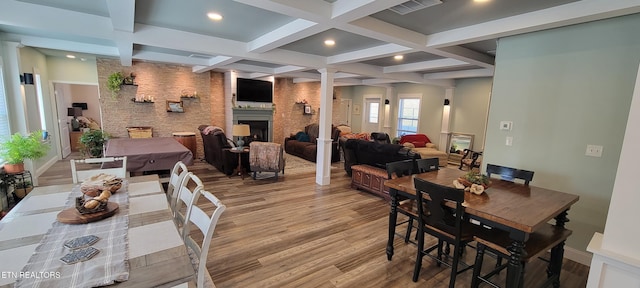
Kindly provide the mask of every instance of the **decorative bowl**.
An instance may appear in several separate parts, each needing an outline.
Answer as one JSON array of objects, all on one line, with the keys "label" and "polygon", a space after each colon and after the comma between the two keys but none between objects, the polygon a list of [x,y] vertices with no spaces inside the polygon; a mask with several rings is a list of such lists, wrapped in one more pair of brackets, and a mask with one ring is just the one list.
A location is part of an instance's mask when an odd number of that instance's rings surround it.
[{"label": "decorative bowl", "polygon": [[[456,180],[466,187],[470,187],[473,183],[470,182],[463,177],[460,177]],[[491,186],[491,182],[488,183],[490,184],[481,184],[485,189],[489,188]]]}]

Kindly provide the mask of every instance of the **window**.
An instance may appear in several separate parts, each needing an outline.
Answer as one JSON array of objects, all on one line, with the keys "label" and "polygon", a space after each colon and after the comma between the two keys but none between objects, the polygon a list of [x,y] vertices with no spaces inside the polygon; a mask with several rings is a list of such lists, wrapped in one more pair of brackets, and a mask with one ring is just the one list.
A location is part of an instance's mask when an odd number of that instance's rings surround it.
[{"label": "window", "polygon": [[399,96],[399,109],[398,116],[397,137],[406,134],[416,134],[418,130],[419,115],[420,101],[420,97],[407,97]]},{"label": "window", "polygon": [[375,102],[371,102],[370,104],[369,102],[369,123],[378,123],[379,117],[379,103]]}]

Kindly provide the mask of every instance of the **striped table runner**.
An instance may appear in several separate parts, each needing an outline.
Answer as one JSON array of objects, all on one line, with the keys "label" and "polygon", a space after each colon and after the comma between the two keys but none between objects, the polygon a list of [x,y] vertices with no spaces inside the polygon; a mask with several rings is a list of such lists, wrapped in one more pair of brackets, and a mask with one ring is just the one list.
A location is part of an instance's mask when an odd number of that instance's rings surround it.
[{"label": "striped table runner", "polygon": [[[128,212],[129,208],[128,181],[124,179],[123,187],[109,198],[109,202],[116,202],[119,206],[119,211],[113,216],[93,223],[74,225],[55,222],[44,237],[29,260],[27,265],[20,272],[25,274],[17,280],[15,287],[92,287],[108,285],[128,280],[129,274],[127,233],[128,235]],[[87,235],[95,235],[101,239],[91,246],[99,250],[99,253],[89,260],[68,265],[59,259],[73,250],[64,247],[64,243],[69,240]],[[67,201],[66,207],[75,207],[75,198],[82,196],[79,185],[74,187]]]}]

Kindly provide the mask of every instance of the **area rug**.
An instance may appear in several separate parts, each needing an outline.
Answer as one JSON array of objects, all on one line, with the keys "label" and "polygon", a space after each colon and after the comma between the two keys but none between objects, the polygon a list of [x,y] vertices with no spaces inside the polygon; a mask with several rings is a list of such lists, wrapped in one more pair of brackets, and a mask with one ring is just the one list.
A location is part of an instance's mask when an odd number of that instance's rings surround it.
[{"label": "area rug", "polygon": [[[316,172],[316,163],[312,162],[296,156],[287,153],[286,152],[284,156],[286,161],[285,166],[285,175],[293,175],[305,173]],[[336,162],[331,164],[331,169],[338,169],[344,165],[343,162]]]}]

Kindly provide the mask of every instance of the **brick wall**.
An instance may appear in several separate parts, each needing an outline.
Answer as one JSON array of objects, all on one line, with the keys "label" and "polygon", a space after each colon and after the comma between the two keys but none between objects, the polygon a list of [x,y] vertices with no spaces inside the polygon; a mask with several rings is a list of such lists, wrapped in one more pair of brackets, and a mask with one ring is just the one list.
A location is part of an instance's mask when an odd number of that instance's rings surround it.
[{"label": "brick wall", "polygon": [[[195,132],[198,147],[197,158],[203,158],[202,140],[197,130],[198,125],[216,125],[224,128],[225,118],[225,99],[224,74],[216,72],[202,73],[192,73],[191,68],[178,65],[136,62],[130,67],[121,66],[118,59],[97,59],[100,99],[105,131],[116,137],[128,137],[126,126],[153,126],[153,137],[170,137],[172,132],[180,132],[184,131]],[[291,78],[276,78],[274,89],[274,104],[275,102],[273,142],[283,143],[285,137],[302,130],[306,125],[319,122],[320,82],[299,83],[295,84]],[[132,72],[136,75],[135,81],[138,86],[123,86],[117,97],[112,97],[106,86],[108,75],[119,71],[127,75]],[[199,99],[182,99],[185,113],[166,112],[166,100],[179,100],[183,90],[198,92]],[[336,124],[339,120],[340,89],[334,89],[332,123]],[[138,95],[154,97],[155,103],[135,103],[130,100]],[[304,105],[294,103],[304,99],[311,105],[315,114],[303,115]]]},{"label": "brick wall", "polygon": [[[105,131],[115,137],[128,137],[126,127],[133,126],[149,126],[153,128],[153,137],[171,137],[171,133],[184,131],[197,132],[197,127],[202,124],[209,124],[220,115],[215,115],[219,108],[213,109],[216,101],[212,101],[212,97],[220,97],[220,93],[211,92],[223,89],[221,84],[217,89],[211,89],[212,85],[221,83],[221,76],[212,73],[213,77],[208,73],[192,73],[190,67],[174,65],[140,62],[134,62],[131,67],[121,66],[118,59],[97,59],[97,64],[101,107],[103,115],[103,126]],[[127,75],[132,72],[136,75],[135,82],[138,86],[130,86],[124,85],[116,98],[112,96],[106,85],[109,75],[119,71]],[[199,98],[182,100],[185,112],[181,113],[166,112],[166,100],[181,100],[180,96],[183,90],[197,91]],[[131,99],[137,96],[153,97],[156,103],[134,103]],[[200,135],[196,134],[198,150],[197,158],[203,157],[202,141]]]},{"label": "brick wall", "polygon": [[[321,87],[320,82],[293,83],[293,80],[289,78],[277,78],[275,85],[275,95],[278,95],[276,102],[276,112],[274,116],[274,127],[277,123],[281,123],[279,131],[274,131],[274,142],[280,142],[275,139],[282,139],[303,130],[306,125],[319,122],[320,93]],[[340,89],[334,89],[334,93],[332,119],[332,124],[338,124],[339,118],[340,93]],[[304,104],[295,104],[305,99],[312,108],[314,114],[310,115],[303,114]]]}]

